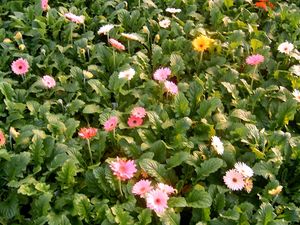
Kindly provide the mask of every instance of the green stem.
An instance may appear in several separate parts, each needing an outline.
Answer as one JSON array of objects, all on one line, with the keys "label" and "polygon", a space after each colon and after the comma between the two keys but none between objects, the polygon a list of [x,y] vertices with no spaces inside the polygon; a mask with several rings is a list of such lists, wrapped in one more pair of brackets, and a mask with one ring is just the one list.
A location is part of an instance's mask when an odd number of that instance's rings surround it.
[{"label": "green stem", "polygon": [[115,70],[115,50],[113,48],[113,67]]},{"label": "green stem", "polygon": [[91,164],[93,164],[92,155],[90,144],[90,140],[88,139],[87,138],[88,149],[91,162]]},{"label": "green stem", "polygon": [[257,66],[256,64],[253,72],[253,75],[251,77],[251,89],[253,92],[252,88],[253,90],[253,83],[254,79],[253,78],[257,68]]},{"label": "green stem", "polygon": [[118,178],[118,182],[119,190],[122,197],[123,195],[121,183],[121,180],[119,179]]}]

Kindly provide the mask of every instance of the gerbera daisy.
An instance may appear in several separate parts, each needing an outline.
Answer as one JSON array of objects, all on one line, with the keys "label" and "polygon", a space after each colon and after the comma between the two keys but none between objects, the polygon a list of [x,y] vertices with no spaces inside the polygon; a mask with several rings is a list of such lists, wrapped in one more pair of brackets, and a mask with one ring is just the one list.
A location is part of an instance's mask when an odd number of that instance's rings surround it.
[{"label": "gerbera daisy", "polygon": [[78,24],[83,24],[85,19],[85,17],[81,15],[82,16],[78,16],[74,14],[69,12],[70,13],[66,13],[64,14],[65,18],[66,18],[71,21]]},{"label": "gerbera daisy", "polygon": [[176,84],[174,82],[170,81],[165,81],[164,84],[165,90],[169,93],[173,95],[176,95],[178,92],[178,88]]},{"label": "gerbera daisy", "polygon": [[295,89],[292,94],[293,94],[295,101],[296,99],[299,103],[300,101],[300,91],[296,89]]},{"label": "gerbera daisy", "polygon": [[166,8],[166,10],[164,11],[171,13],[180,13],[181,11],[181,9],[173,8]]},{"label": "gerbera daisy", "polygon": [[11,67],[12,70],[15,74],[20,75],[25,75],[29,70],[29,64],[27,60],[22,58],[20,58],[12,62]]},{"label": "gerbera daisy", "polygon": [[125,70],[120,72],[118,76],[119,78],[123,78],[129,81],[130,80],[132,79],[135,74],[135,70],[132,68]]},{"label": "gerbera daisy", "polygon": [[100,35],[102,34],[107,35],[105,34],[109,33],[110,30],[114,28],[114,25],[110,24],[106,24],[108,25],[105,25],[99,28],[98,32],[96,32]]},{"label": "gerbera daisy", "polygon": [[291,73],[295,74],[296,76],[300,76],[300,64],[298,65],[292,65],[294,66],[290,67],[289,71],[290,69]]},{"label": "gerbera daisy", "polygon": [[42,81],[43,85],[48,88],[53,88],[56,84],[56,82],[53,77],[49,76],[50,75],[45,75],[44,77],[43,75]]},{"label": "gerbera daisy", "polygon": [[96,128],[89,127],[87,128],[81,128],[79,132],[78,133],[79,137],[80,137],[84,139],[89,139],[95,136],[96,136],[98,129]]},{"label": "gerbera daisy", "polygon": [[112,38],[111,38],[108,40],[111,45],[115,48],[121,51],[125,50],[125,46],[123,44],[116,40]]},{"label": "gerbera daisy", "polygon": [[132,115],[136,117],[143,118],[146,116],[146,112],[145,108],[141,107],[136,107],[132,109],[131,114]]},{"label": "gerbera daisy", "polygon": [[236,170],[246,178],[248,178],[252,177],[254,173],[252,169],[249,166],[242,162],[236,162],[234,166]]},{"label": "gerbera daisy", "polygon": [[121,159],[118,157],[117,156],[116,160],[110,163],[110,168],[112,169],[113,173],[119,180],[124,180],[131,179],[134,175],[136,171],[137,171],[135,162],[133,160],[129,160]]},{"label": "gerbera daisy", "polygon": [[168,185],[167,185],[163,183],[158,183],[157,188],[157,189],[162,191],[169,195],[170,194],[176,193],[174,192],[176,191],[172,186]]},{"label": "gerbera daisy", "polygon": [[230,169],[232,170],[227,171],[225,176],[223,176],[224,183],[225,183],[228,188],[235,191],[244,189],[245,183],[243,179],[243,175],[238,172],[238,171],[234,169]]},{"label": "gerbera daisy", "polygon": [[154,72],[153,77],[155,80],[160,81],[164,81],[171,75],[171,71],[170,68],[166,67],[162,67],[158,69]]},{"label": "gerbera daisy", "polygon": [[209,48],[210,48],[212,44],[214,41],[214,40],[207,37],[203,35],[200,36],[196,38],[192,41],[192,44],[195,50],[199,52],[203,52]]},{"label": "gerbera daisy", "polygon": [[133,115],[131,115],[128,119],[127,123],[129,127],[133,128],[139,126],[143,124],[143,119],[135,116]]},{"label": "gerbera daisy", "polygon": [[41,0],[41,7],[43,11],[47,11],[48,7],[48,0]]},{"label": "gerbera daisy", "polygon": [[3,146],[5,144],[6,140],[4,133],[0,130],[0,146]]},{"label": "gerbera daisy", "polygon": [[214,135],[211,139],[211,144],[215,151],[220,155],[222,155],[224,151],[224,147],[222,142],[219,137],[215,136]]},{"label": "gerbera daisy", "polygon": [[248,56],[246,59],[246,63],[249,65],[257,65],[263,62],[264,62],[264,56],[263,56],[259,54],[255,54],[255,55]]},{"label": "gerbera daisy", "polygon": [[282,43],[278,46],[278,51],[282,53],[289,54],[291,53],[294,48],[294,45],[293,44],[288,42],[289,41],[286,41]]},{"label": "gerbera daisy", "polygon": [[147,180],[140,180],[139,182],[135,183],[135,184],[132,189],[132,193],[136,195],[139,195],[141,197],[145,197],[146,193],[147,193],[152,190],[151,181]]},{"label": "gerbera daisy", "polygon": [[110,132],[108,131],[113,131],[116,127],[118,122],[118,118],[115,116],[113,116],[109,118],[104,124],[104,130]]},{"label": "gerbera daisy", "polygon": [[158,189],[157,189],[149,192],[146,196],[146,201],[147,207],[153,210],[159,215],[163,214],[168,207],[167,202],[169,198],[167,194],[164,192]]},{"label": "gerbera daisy", "polygon": [[171,22],[169,19],[165,19],[160,21],[159,22],[160,27],[164,28],[168,28],[170,26]]}]

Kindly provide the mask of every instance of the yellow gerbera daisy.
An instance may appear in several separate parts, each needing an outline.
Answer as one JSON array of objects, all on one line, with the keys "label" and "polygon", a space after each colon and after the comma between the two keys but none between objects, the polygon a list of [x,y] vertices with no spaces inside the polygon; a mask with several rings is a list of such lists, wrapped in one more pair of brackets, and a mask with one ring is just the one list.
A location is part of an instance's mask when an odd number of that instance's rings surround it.
[{"label": "yellow gerbera daisy", "polygon": [[196,51],[203,52],[209,48],[214,41],[214,40],[205,36],[202,35],[198,37],[193,40],[192,43],[193,46]]}]

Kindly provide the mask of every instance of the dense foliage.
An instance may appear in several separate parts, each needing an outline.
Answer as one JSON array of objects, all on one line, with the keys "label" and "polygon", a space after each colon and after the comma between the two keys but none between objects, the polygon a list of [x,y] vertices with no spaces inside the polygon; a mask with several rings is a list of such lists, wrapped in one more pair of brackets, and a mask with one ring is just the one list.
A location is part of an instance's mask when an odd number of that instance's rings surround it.
[{"label": "dense foliage", "polygon": [[[99,224],[103,225],[156,224],[209,224],[213,225],[248,224],[276,225],[300,223],[300,185],[298,181],[300,174],[300,67],[299,63],[300,31],[300,6],[298,0],[261,1],[243,0],[98,0],[88,1],[80,0],[68,1],[50,0],[45,9],[39,0],[2,0],[0,7],[0,101],[0,224],[47,224],[52,225]],[[175,188],[167,194],[159,193],[168,201],[163,213],[158,213],[144,197],[133,193],[133,186],[142,179],[147,179],[153,186],[165,184]],[[254,174],[245,178],[236,191],[225,181],[235,169],[237,162],[244,162]],[[261,57],[262,62],[253,62],[249,56]],[[142,107],[146,112],[140,111],[136,114],[132,110],[136,107]],[[113,25],[108,31],[98,30],[109,24]],[[127,174],[117,171],[128,168],[132,171]],[[280,48],[281,43],[287,44],[290,49]],[[163,70],[165,78],[160,76],[157,69]],[[124,168],[118,167],[122,161]]]}]

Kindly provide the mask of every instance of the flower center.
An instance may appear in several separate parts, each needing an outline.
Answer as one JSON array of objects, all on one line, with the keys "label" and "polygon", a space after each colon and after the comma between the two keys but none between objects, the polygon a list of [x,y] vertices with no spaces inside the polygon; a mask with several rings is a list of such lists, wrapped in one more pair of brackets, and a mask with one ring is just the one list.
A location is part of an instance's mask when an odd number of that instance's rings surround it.
[{"label": "flower center", "polygon": [[162,201],[158,198],[156,198],[155,201],[156,204],[160,204],[161,202]]},{"label": "flower center", "polygon": [[235,183],[238,181],[236,180],[238,179],[234,178],[231,180]]},{"label": "flower center", "polygon": [[18,68],[21,70],[23,67],[20,65]]}]

